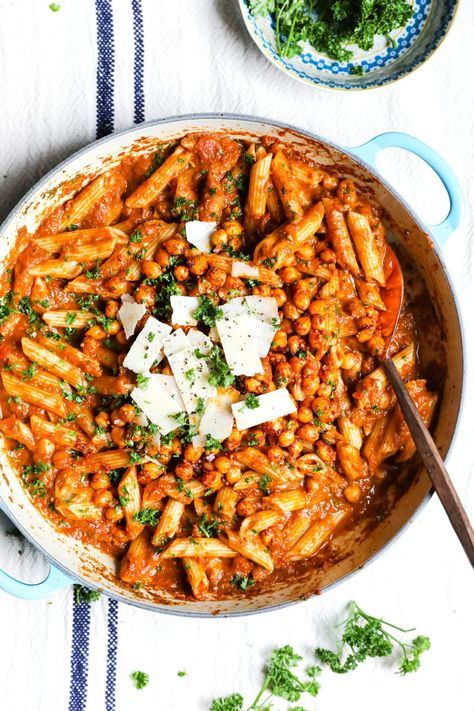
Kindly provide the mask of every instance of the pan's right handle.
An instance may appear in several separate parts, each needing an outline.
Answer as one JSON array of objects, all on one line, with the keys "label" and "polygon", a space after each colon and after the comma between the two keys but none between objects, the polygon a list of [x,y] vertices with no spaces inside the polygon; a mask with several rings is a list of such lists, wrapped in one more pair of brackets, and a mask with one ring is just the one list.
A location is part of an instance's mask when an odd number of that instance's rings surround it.
[{"label": "pan's right handle", "polygon": [[435,172],[442,182],[448,194],[450,202],[450,207],[448,215],[441,223],[428,226],[438,245],[442,248],[448,238],[461,224],[465,211],[465,202],[463,190],[456,175],[444,158],[428,145],[422,141],[408,134],[401,132],[388,132],[375,137],[366,143],[349,150],[371,167],[376,168],[376,157],[379,152],[387,148],[400,148],[410,151],[426,162]]}]

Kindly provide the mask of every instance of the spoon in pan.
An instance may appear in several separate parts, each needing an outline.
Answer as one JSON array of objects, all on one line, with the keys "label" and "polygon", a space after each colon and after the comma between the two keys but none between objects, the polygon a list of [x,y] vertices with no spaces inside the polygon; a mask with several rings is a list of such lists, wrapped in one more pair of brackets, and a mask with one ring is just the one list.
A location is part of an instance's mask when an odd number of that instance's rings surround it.
[{"label": "spoon in pan", "polygon": [[387,311],[381,312],[380,322],[385,344],[380,360],[383,365],[390,383],[395,393],[402,412],[416,447],[441,502],[472,566],[474,567],[474,532],[466,512],[459,498],[436,446],[389,353],[403,304],[404,286],[403,274],[398,260],[392,249],[387,245],[384,266],[386,277],[386,286],[379,289]]}]

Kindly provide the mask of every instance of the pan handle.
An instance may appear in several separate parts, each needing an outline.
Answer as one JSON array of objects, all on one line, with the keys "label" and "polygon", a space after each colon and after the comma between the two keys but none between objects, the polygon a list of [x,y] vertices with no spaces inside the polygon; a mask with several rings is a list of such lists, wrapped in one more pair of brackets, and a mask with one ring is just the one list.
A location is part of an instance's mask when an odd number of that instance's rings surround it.
[{"label": "pan handle", "polygon": [[73,581],[59,569],[50,564],[50,568],[47,577],[41,582],[32,584],[21,581],[13,577],[0,569],[0,589],[18,598],[29,600],[33,600],[42,599],[58,589],[71,585]]},{"label": "pan handle", "polygon": [[376,158],[379,152],[387,148],[400,148],[410,151],[425,161],[435,172],[442,182],[448,194],[450,202],[450,207],[448,215],[441,223],[434,225],[427,225],[440,247],[444,247],[448,238],[461,224],[465,210],[465,203],[464,194],[460,183],[456,175],[445,160],[433,149],[422,141],[408,134],[401,132],[387,132],[375,137],[366,143],[360,146],[349,149],[353,154],[371,167],[376,169]]}]

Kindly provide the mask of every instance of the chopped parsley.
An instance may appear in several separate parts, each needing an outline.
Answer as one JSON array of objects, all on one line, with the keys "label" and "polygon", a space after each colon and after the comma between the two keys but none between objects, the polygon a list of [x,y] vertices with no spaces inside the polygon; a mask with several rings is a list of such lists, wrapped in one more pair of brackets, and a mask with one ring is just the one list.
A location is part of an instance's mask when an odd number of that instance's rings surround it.
[{"label": "chopped parsley", "polygon": [[208,434],[206,436],[205,450],[207,451],[212,450],[222,450],[223,446],[221,442],[217,439]]},{"label": "chopped parsley", "polygon": [[215,326],[217,320],[221,319],[223,316],[223,312],[221,308],[215,304],[213,300],[207,295],[199,295],[199,305],[192,314],[194,318],[209,327]]},{"label": "chopped parsley", "polygon": [[204,398],[200,397],[198,397],[196,407],[196,414],[201,415],[204,413],[205,407],[205,402]]},{"label": "chopped parsley", "polygon": [[140,510],[134,514],[133,519],[138,522],[145,525],[156,526],[160,518],[161,514],[159,510],[152,508],[145,508]]},{"label": "chopped parsley", "polygon": [[147,377],[142,374],[143,373],[138,373],[136,379],[138,388],[143,389],[143,390],[147,389],[148,383],[151,377]]},{"label": "chopped parsley", "polygon": [[142,671],[134,671],[130,675],[135,685],[135,689],[143,689],[148,685],[149,681],[149,675]]},{"label": "chopped parsley", "polygon": [[34,361],[30,366],[22,371],[22,376],[23,380],[31,380],[34,376],[36,372],[37,365]]},{"label": "chopped parsley", "polygon": [[272,481],[271,477],[267,474],[265,474],[262,478],[259,483],[259,487],[265,496],[268,496],[271,492],[268,486]]},{"label": "chopped parsley", "polygon": [[135,243],[141,243],[142,239],[142,234],[140,230],[137,230],[131,234],[130,237],[130,242]]},{"label": "chopped parsley", "polygon": [[234,382],[235,378],[223,356],[221,349],[215,344],[207,356],[203,355],[198,349],[194,353],[199,357],[205,357],[207,361],[210,373],[208,380],[211,385],[224,388],[230,387]]},{"label": "chopped parsley", "polygon": [[231,578],[231,583],[237,587],[241,588],[244,591],[256,584],[256,582],[252,576],[236,575]]},{"label": "chopped parsley", "polygon": [[81,585],[75,585],[75,603],[78,605],[84,603],[86,604],[99,600],[100,596],[100,592],[93,590]]},{"label": "chopped parsley", "polygon": [[221,525],[220,521],[214,518],[209,518],[204,514],[201,518],[198,525],[198,529],[201,535],[208,538],[217,536]]},{"label": "chopped parsley", "polygon": [[253,393],[250,393],[245,400],[245,404],[247,408],[251,409],[255,409],[259,407],[260,403],[257,396]]}]

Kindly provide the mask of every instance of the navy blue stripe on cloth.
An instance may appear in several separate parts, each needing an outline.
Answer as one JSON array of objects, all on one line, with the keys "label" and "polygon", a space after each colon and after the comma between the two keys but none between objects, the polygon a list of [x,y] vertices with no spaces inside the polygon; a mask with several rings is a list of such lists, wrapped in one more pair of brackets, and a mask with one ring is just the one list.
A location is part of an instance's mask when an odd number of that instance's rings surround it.
[{"label": "navy blue stripe on cloth", "polygon": [[96,8],[97,40],[98,51],[97,72],[97,97],[96,120],[96,134],[98,139],[114,131],[114,66],[115,62],[112,0],[96,0],[95,4]]},{"label": "navy blue stripe on cloth", "polygon": [[133,19],[134,45],[134,123],[142,123],[145,119],[144,73],[144,39],[143,20],[141,0],[131,0]]},{"label": "navy blue stripe on cloth", "polygon": [[86,707],[87,697],[88,660],[89,644],[90,616],[90,608],[89,603],[83,602],[77,603],[75,587],[73,589],[73,620],[72,639],[71,662],[71,676],[69,702],[68,711],[85,711]]},{"label": "navy blue stripe on cloth", "polygon": [[106,711],[115,711],[116,706],[115,701],[116,673],[118,636],[118,602],[109,598],[108,603],[107,628],[107,659],[106,680],[105,703]]}]

